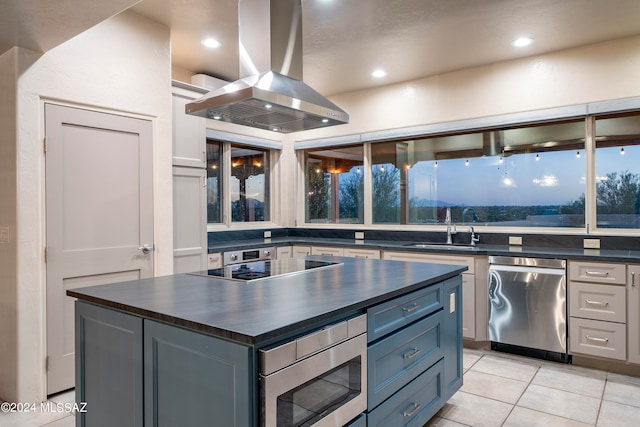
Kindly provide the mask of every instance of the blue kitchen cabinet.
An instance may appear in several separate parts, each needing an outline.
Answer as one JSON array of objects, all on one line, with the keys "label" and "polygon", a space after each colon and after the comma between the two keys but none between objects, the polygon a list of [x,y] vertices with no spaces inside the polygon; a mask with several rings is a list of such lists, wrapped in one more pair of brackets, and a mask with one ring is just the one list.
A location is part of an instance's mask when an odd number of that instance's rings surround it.
[{"label": "blue kitchen cabinet", "polygon": [[76,401],[81,409],[86,401],[85,411],[77,413],[76,422],[77,427],[110,426],[123,426],[140,427],[144,426],[143,413],[143,340],[143,318],[100,307],[76,300],[75,325],[75,351]]},{"label": "blue kitchen cabinet", "polygon": [[150,320],[144,320],[144,362],[145,424],[151,426],[195,426],[216,425],[228,427],[243,427],[253,425],[253,372],[251,351],[250,347]]},{"label": "blue kitchen cabinet", "polygon": [[377,305],[367,310],[369,320],[368,375],[368,404],[367,427],[399,426],[423,426],[462,385],[462,326],[461,297],[462,281],[460,275],[440,283]]},{"label": "blue kitchen cabinet", "polygon": [[245,427],[257,424],[254,403],[255,382],[252,347],[113,310],[78,301],[76,305],[76,402],[88,402],[85,413],[79,413],[76,424],[83,427],[106,426],[191,426],[218,425],[228,427]]}]

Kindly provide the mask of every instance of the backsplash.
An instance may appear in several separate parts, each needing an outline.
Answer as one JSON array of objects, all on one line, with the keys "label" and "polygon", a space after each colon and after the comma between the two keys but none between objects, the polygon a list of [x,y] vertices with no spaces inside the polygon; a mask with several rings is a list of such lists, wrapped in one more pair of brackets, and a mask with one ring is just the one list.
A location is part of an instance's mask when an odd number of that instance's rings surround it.
[{"label": "backsplash", "polygon": [[[208,244],[212,245],[230,241],[243,240],[264,239],[264,231],[271,231],[271,238],[280,238],[284,237],[337,239],[354,240],[354,231],[365,232],[365,240],[432,242],[443,242],[447,239],[444,230],[440,232],[430,231],[373,230],[321,229],[313,228],[264,228],[266,229],[248,230],[218,231],[208,233]],[[524,246],[563,248],[583,248],[583,242],[584,238],[595,239],[600,239],[600,248],[610,250],[640,250],[640,237],[618,236],[568,235],[548,234],[490,233],[483,232],[479,233],[480,239],[479,244],[502,245],[509,245],[509,236],[522,237]],[[466,231],[460,231],[453,236],[454,243],[468,243],[470,239],[470,233]]]}]

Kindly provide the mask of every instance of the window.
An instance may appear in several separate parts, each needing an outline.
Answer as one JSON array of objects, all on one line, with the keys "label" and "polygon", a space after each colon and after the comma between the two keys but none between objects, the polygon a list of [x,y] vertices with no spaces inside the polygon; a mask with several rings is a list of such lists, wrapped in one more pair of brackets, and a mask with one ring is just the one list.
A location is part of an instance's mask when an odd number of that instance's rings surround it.
[{"label": "window", "polygon": [[209,224],[214,224],[270,221],[270,196],[269,181],[270,167],[269,162],[271,151],[267,148],[255,147],[208,139],[207,144],[207,215]]},{"label": "window", "polygon": [[355,224],[364,222],[364,187],[363,146],[344,147],[314,150],[313,149],[305,150],[306,223],[350,223]]},{"label": "window", "polygon": [[606,228],[640,228],[640,161],[640,114],[623,116],[596,118],[595,122],[596,156],[595,166],[596,176],[596,217],[597,227]]},{"label": "window", "polygon": [[220,141],[207,140],[206,148],[207,152],[207,223],[222,223],[222,217],[221,202],[222,200],[222,171],[223,173],[222,160],[223,145]]},{"label": "window", "polygon": [[233,222],[245,222],[270,221],[269,196],[269,150],[260,148],[231,145],[231,201],[231,218]]},{"label": "window", "polygon": [[561,123],[428,138],[409,141],[372,143],[371,150],[373,204],[372,209],[372,222],[379,224],[427,224],[444,222],[446,208],[451,208],[453,222],[461,224],[478,224],[491,226],[544,227],[583,227],[585,222],[585,167],[584,146],[585,128],[584,121]]}]

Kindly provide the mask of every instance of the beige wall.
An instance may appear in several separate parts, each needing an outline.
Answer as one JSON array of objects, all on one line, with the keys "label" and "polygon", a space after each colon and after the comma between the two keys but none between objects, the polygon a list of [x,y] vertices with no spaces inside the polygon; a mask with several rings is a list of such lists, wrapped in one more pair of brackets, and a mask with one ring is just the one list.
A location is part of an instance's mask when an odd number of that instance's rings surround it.
[{"label": "beige wall", "polygon": [[0,56],[0,119],[0,399],[10,396],[7,391],[17,388],[17,375],[15,367],[17,363],[15,350],[17,347],[18,331],[16,327],[17,319],[17,298],[16,279],[17,275],[16,206],[17,176],[16,137],[16,100],[17,82],[16,77],[17,49],[11,49]]},{"label": "beige wall", "polygon": [[297,141],[436,123],[520,112],[623,98],[640,96],[640,86],[637,79],[640,74],[640,36],[636,36],[549,54],[493,64],[374,89],[342,94],[331,97],[334,102],[350,114],[350,124],[299,133],[295,136]]},{"label": "beige wall", "polygon": [[[553,108],[640,96],[640,35],[558,52],[488,65],[387,86],[331,96],[331,100],[350,114],[350,124],[296,133],[284,143],[283,157],[294,158],[294,142],[344,136],[357,136],[363,133],[425,125]],[[286,164],[282,175],[292,182],[302,182],[302,177],[297,178],[296,164]],[[297,189],[295,206],[299,206],[298,221],[304,221],[303,189]],[[294,226],[294,218],[288,217],[285,226]]]},{"label": "beige wall", "polygon": [[[18,344],[0,352],[0,398],[16,402],[35,402],[46,398],[45,285],[46,267],[42,256],[45,243],[44,168],[45,160],[42,148],[44,133],[44,102],[59,102],[69,105],[134,116],[152,121],[154,141],[154,191],[155,275],[172,274],[172,219],[170,47],[170,36],[168,28],[129,12],[125,12],[98,25],[41,56],[18,48],[16,112],[13,116],[17,124],[17,193],[14,208],[17,212],[17,256],[16,279],[7,285],[16,295],[16,302],[9,301],[10,308],[14,310],[18,319],[5,326],[8,331],[18,336]],[[6,373],[16,371],[17,381],[13,384],[5,383]]]}]

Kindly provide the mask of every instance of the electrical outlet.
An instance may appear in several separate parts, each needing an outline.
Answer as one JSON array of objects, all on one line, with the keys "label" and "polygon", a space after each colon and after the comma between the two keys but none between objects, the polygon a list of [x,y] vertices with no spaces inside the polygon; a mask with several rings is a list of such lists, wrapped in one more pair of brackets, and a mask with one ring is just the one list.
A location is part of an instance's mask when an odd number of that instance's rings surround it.
[{"label": "electrical outlet", "polygon": [[522,245],[522,237],[518,236],[509,236],[509,245]]},{"label": "electrical outlet", "polygon": [[593,249],[599,249],[600,247],[600,239],[586,239],[586,237],[583,241],[583,244],[584,248]]},{"label": "electrical outlet", "polygon": [[271,231],[264,231],[264,238],[271,238]]},{"label": "electrical outlet", "polygon": [[364,239],[364,232],[355,232],[355,239]]}]

